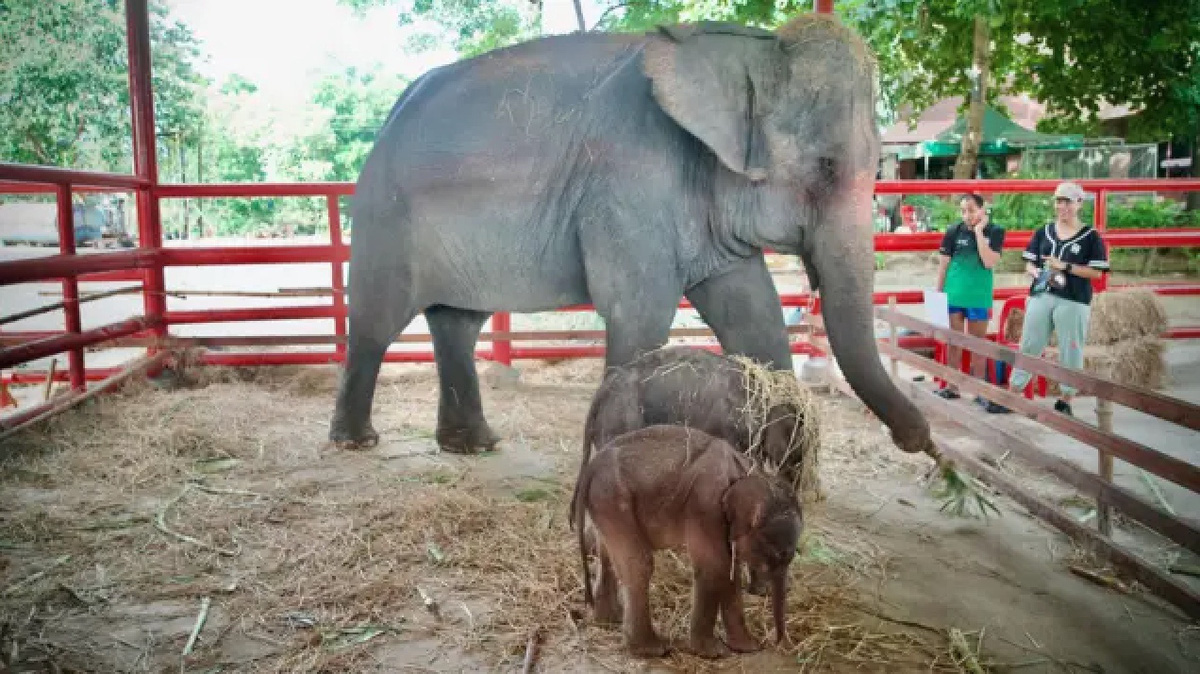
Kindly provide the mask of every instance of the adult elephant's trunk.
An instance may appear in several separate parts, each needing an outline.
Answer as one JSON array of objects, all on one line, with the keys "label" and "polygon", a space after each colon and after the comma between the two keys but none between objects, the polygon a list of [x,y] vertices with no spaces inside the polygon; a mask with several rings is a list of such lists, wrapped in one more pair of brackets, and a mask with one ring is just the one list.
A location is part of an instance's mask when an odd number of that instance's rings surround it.
[{"label": "adult elephant's trunk", "polygon": [[834,357],[846,380],[865,405],[890,428],[895,445],[908,452],[921,452],[933,449],[928,422],[914,404],[898,390],[881,364],[874,329],[872,301],[874,274],[873,233],[871,225],[871,198],[873,190],[873,176],[863,172],[855,181],[854,188],[826,206],[819,222],[812,224],[811,245],[806,246],[805,265],[815,267],[821,302],[821,310]]}]

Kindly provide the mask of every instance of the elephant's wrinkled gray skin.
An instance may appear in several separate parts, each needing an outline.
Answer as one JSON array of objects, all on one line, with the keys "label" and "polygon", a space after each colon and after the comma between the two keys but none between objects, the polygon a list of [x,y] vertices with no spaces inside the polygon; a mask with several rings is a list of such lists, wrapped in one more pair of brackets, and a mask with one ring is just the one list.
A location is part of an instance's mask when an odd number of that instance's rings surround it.
[{"label": "elephant's wrinkled gray skin", "polygon": [[798,483],[802,457],[800,444],[804,425],[803,411],[793,404],[783,402],[769,410],[765,419],[751,420],[743,412],[749,404],[743,367],[727,356],[692,347],[669,346],[643,354],[627,364],[608,368],[600,386],[594,395],[585,421],[581,467],[589,461],[592,447],[601,447],[619,435],[651,425],[672,424],[688,426],[722,439],[747,455],[756,441],[755,454],[768,458],[785,482],[794,485]]},{"label": "elephant's wrinkled gray skin", "polygon": [[644,35],[591,33],[543,38],[433,70],[415,81],[397,101],[364,165],[354,197],[348,352],[329,437],[343,447],[375,444],[370,415],[376,378],[387,346],[422,311],[432,333],[441,387],[437,438],[445,450],[470,452],[497,442],[483,415],[472,350],[482,326],[493,311],[537,312],[590,301],[606,322],[606,363],[619,364],[666,343],[678,301],[686,295],[726,349],[778,368],[792,368],[779,299],[764,261],[763,247],[800,255],[825,304],[828,335],[845,376],[863,401],[891,428],[897,445],[909,452],[930,447],[929,426],[917,409],[895,388],[879,362],[871,315],[874,266],[870,209],[878,154],[871,58],[860,40],[830,17],[805,13],[775,33],[722,24],[672,27]]},{"label": "elephant's wrinkled gray skin", "polygon": [[[586,603],[595,607],[597,620],[613,622],[619,618],[619,585],[624,588],[623,624],[626,645],[636,656],[663,656],[668,649],[651,625],[648,593],[654,566],[653,551],[670,549],[685,553],[693,566],[693,600],[688,649],[703,657],[719,657],[733,651],[750,652],[760,648],[746,627],[740,589],[740,565],[746,565],[760,575],[771,579],[772,607],[777,643],[785,637],[787,578],[804,522],[794,492],[773,476],[752,469],[751,463],[728,443],[700,431],[676,425],[661,425],[644,428],[613,438],[580,473],[572,501],[573,525],[578,533]],[[585,530],[587,522],[592,523],[600,573],[593,596]],[[726,628],[725,644],[713,633],[718,612]]]},{"label": "elephant's wrinkled gray skin", "polygon": [[[602,448],[617,437],[640,428],[664,424],[687,426],[721,439],[748,456],[753,442],[759,443],[754,454],[767,457],[784,482],[794,488],[798,485],[802,457],[800,444],[804,421],[801,410],[790,404],[777,405],[768,411],[767,418],[751,425],[743,411],[749,403],[743,368],[728,357],[696,348],[671,346],[651,351],[624,365],[607,368],[603,381],[594,396],[585,421],[580,475],[591,458],[592,448]],[[748,590],[757,595],[767,594],[767,579],[751,568]]]}]

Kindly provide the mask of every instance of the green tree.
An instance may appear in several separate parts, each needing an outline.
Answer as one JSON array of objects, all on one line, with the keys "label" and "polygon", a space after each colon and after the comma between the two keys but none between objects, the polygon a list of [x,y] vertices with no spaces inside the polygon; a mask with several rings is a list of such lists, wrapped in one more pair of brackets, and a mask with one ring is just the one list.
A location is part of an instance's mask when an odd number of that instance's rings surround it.
[{"label": "green tree", "polygon": [[[125,171],[131,170],[131,138],[124,8],[120,0],[1,0],[0,5],[0,160],[79,168]],[[193,120],[201,118],[203,80],[193,68],[199,56],[197,43],[187,26],[168,20],[165,2],[157,0],[151,3],[152,76],[155,93],[157,130],[161,134],[194,133]]]},{"label": "green tree", "polygon": [[355,179],[375,140],[375,135],[407,82],[401,77],[384,75],[379,70],[365,71],[352,67],[340,73],[327,76],[317,84],[312,100],[322,113],[314,122],[312,132],[299,140],[290,157],[290,170],[306,179],[338,181],[350,181]]},{"label": "green tree", "polygon": [[[888,117],[905,108],[919,112],[941,98],[957,95],[994,104],[999,95],[1026,93],[1047,105],[1048,115],[1062,124],[1091,121],[1104,102],[1130,105],[1143,111],[1138,122],[1147,133],[1185,133],[1189,139],[1200,135],[1200,91],[1195,73],[1200,56],[1200,0],[1143,3],[1124,0],[837,0],[834,11],[869,42],[879,61],[881,97]],[[611,30],[642,30],[661,22],[706,19],[734,21],[773,28],[797,12],[812,11],[812,3],[781,0],[613,0],[599,27]],[[982,121],[982,105],[977,105],[974,113],[976,138]],[[973,162],[963,162],[962,172],[973,173]]]},{"label": "green tree", "polygon": [[541,14],[542,0],[340,0],[341,4],[360,10],[383,6],[397,5],[399,24],[410,27],[420,21],[431,21],[441,29],[440,33],[426,32],[418,33],[407,47],[415,51],[443,46],[451,47],[465,58],[534,37],[541,33]]}]

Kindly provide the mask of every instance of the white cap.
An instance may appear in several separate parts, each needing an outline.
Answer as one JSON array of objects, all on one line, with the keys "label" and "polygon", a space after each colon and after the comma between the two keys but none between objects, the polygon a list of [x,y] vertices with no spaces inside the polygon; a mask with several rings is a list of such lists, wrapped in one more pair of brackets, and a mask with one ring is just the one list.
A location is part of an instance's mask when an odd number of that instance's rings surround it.
[{"label": "white cap", "polygon": [[1084,200],[1085,196],[1085,192],[1077,183],[1071,182],[1063,182],[1058,185],[1054,193],[1054,198],[1066,198],[1076,202],[1080,202]]}]

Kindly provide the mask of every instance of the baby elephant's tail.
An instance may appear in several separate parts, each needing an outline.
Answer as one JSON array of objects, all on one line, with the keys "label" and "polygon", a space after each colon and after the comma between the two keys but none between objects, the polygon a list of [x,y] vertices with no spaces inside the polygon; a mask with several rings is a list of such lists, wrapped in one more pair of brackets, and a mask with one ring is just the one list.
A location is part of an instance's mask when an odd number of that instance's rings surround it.
[{"label": "baby elephant's tail", "polygon": [[586,505],[577,502],[580,497],[586,499],[590,484],[592,471],[588,471],[585,466],[581,471],[571,505],[571,521],[577,533],[583,583],[584,601],[586,606],[594,606],[594,600],[588,562],[588,550],[586,542],[585,527]]},{"label": "baby elephant's tail", "polygon": [[583,478],[584,471],[590,459],[594,440],[597,408],[594,404],[589,412],[584,425],[581,461],[573,495],[569,505],[568,520],[572,527],[575,526],[576,518],[577,501],[580,493],[580,482]]}]

